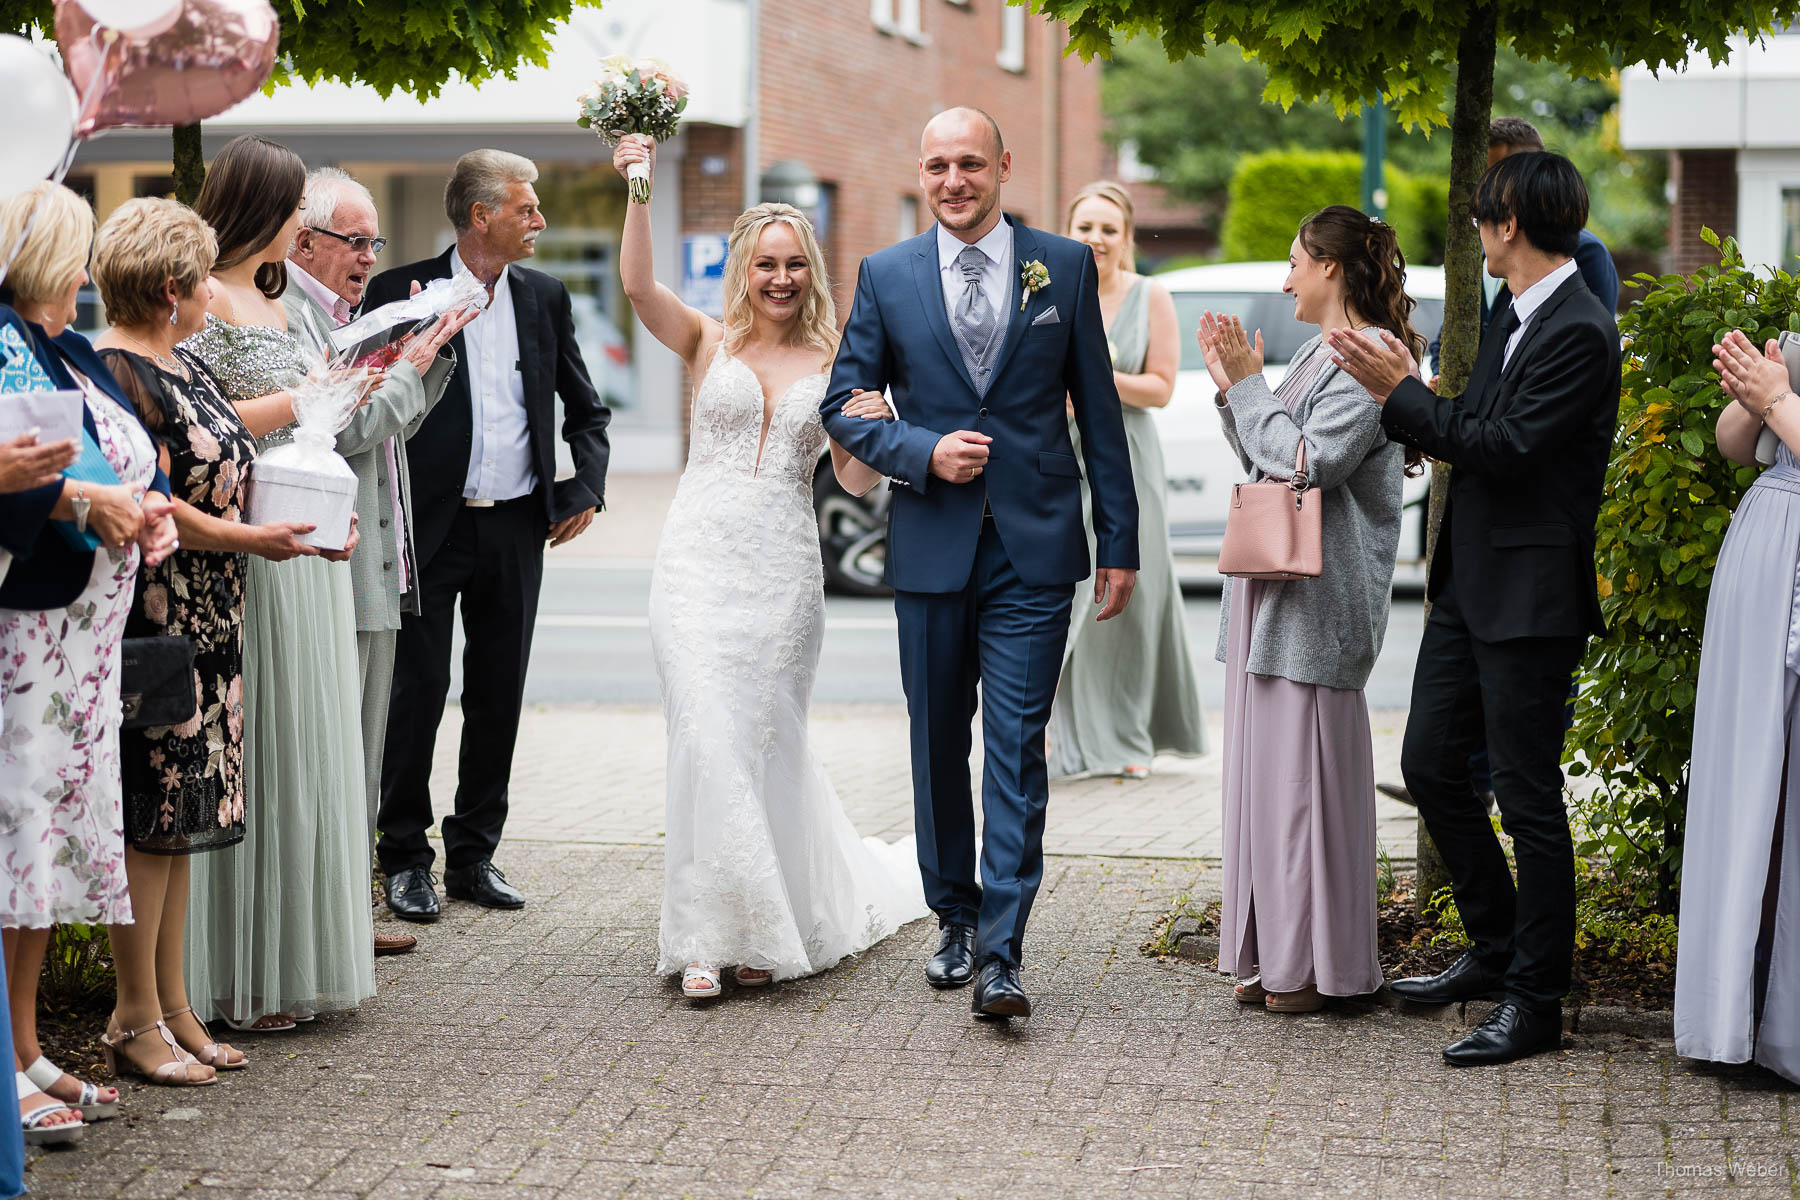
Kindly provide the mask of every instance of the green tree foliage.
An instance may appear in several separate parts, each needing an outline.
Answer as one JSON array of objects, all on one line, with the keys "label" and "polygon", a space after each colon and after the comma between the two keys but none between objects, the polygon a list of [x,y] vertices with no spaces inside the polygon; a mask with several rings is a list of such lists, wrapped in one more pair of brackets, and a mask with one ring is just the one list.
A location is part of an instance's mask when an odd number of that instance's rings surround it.
[{"label": "green tree foliage", "polygon": [[1587,854],[1604,854],[1618,882],[1640,905],[1674,913],[1686,809],[1695,696],[1709,588],[1726,527],[1755,469],[1732,465],[1718,453],[1712,430],[1727,401],[1711,368],[1711,348],[1729,329],[1742,328],[1758,345],[1786,329],[1800,329],[1800,278],[1778,270],[1763,278],[1746,269],[1734,240],[1721,241],[1708,230],[1701,236],[1721,252],[1721,264],[1689,275],[1639,276],[1625,284],[1644,293],[1620,325],[1630,344],[1624,368],[1620,421],[1597,525],[1597,575],[1610,634],[1589,648],[1568,749],[1569,772],[1592,777],[1596,790],[1580,807]]},{"label": "green tree foliage", "polygon": [[[1341,119],[1329,101],[1298,102],[1286,110],[1264,98],[1269,71],[1232,45],[1215,46],[1203,57],[1171,61],[1155,39],[1138,38],[1119,46],[1103,77],[1103,99],[1113,140],[1132,143],[1138,156],[1178,196],[1200,204],[1205,221],[1218,222],[1225,208],[1228,187],[1241,156],[1274,149],[1361,151],[1361,121]],[[1539,127],[1551,147],[1569,155],[1587,177],[1593,202],[1590,226],[1611,247],[1656,250],[1666,238],[1665,156],[1627,153],[1617,145],[1617,75],[1596,79],[1575,76],[1555,63],[1531,63],[1507,48],[1496,57],[1493,113],[1526,117]],[[1391,116],[1387,156],[1392,166],[1416,175],[1448,175],[1450,164],[1449,138],[1426,127],[1405,128]],[[1446,94],[1439,101],[1446,114],[1452,98]],[[1441,227],[1434,242],[1443,245]]]},{"label": "green tree foliage", "polygon": [[[514,77],[521,66],[546,64],[552,31],[569,17],[576,5],[597,7],[601,0],[272,0],[281,24],[280,54],[270,88],[294,81],[313,83],[327,80],[371,84],[384,98],[397,89],[424,100],[434,98],[453,77],[477,83],[499,75]],[[0,29],[52,31],[53,8],[49,0],[0,0]],[[193,192],[181,197],[191,202],[203,177],[196,136],[175,135],[173,171]]]},{"label": "green tree foliage", "polygon": [[[1229,188],[1229,203],[1220,246],[1225,259],[1233,261],[1285,260],[1297,228],[1306,216],[1329,204],[1357,205],[1361,196],[1361,155],[1342,151],[1276,150],[1241,157]],[[1441,261],[1443,230],[1441,218],[1449,182],[1445,176],[1416,177],[1397,168],[1388,170],[1389,219],[1409,264]]]}]

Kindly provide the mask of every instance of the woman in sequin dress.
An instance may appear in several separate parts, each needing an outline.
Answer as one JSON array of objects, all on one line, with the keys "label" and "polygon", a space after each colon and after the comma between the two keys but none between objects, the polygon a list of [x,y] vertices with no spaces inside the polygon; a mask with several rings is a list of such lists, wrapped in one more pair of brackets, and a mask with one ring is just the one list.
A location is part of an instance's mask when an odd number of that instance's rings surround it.
[{"label": "woman in sequin dress", "polygon": [[[354,613],[346,551],[273,563],[255,557],[248,562],[243,664],[245,839],[237,853],[194,858],[186,958],[189,995],[200,1014],[258,1030],[285,1029],[320,1012],[351,1009],[375,992]],[[287,391],[310,367],[277,299],[287,283],[283,259],[300,222],[305,169],[297,155],[277,144],[249,134],[227,143],[211,166],[196,209],[219,235],[206,328],[185,343],[221,385],[263,451],[289,439],[294,412]]]}]

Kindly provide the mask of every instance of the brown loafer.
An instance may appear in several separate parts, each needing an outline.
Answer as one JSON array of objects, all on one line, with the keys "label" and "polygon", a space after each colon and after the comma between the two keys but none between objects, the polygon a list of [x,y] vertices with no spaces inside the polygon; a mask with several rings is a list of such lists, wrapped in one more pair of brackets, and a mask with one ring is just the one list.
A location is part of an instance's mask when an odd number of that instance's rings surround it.
[{"label": "brown loafer", "polygon": [[417,947],[417,937],[405,933],[387,934],[377,931],[374,934],[374,955],[379,956],[397,955],[410,952]]}]

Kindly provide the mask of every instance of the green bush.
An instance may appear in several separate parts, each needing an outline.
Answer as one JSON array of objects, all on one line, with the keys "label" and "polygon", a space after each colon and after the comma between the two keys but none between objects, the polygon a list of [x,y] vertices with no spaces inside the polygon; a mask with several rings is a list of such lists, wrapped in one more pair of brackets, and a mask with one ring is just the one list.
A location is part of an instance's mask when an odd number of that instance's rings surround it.
[{"label": "green bush", "polygon": [[1695,698],[1709,585],[1726,527],[1755,470],[1730,464],[1717,452],[1713,430],[1717,415],[1727,401],[1711,368],[1711,347],[1731,329],[1742,329],[1758,344],[1800,324],[1800,280],[1780,270],[1763,279],[1746,268],[1735,242],[1704,230],[1701,237],[1721,252],[1721,264],[1690,275],[1638,276],[1624,285],[1645,292],[1620,323],[1629,344],[1624,362],[1619,422],[1597,525],[1597,580],[1610,633],[1592,643],[1582,669],[1576,713],[1565,754],[1571,776],[1589,775],[1597,786],[1577,807],[1578,853],[1605,862],[1616,890],[1631,908],[1675,912],[1687,800]]},{"label": "green bush", "polygon": [[[1227,261],[1285,260],[1299,223],[1312,213],[1331,204],[1360,205],[1361,157],[1355,153],[1297,150],[1275,150],[1242,157],[1233,175],[1220,246]],[[1409,263],[1442,263],[1449,181],[1441,176],[1415,176],[1391,167],[1387,170],[1388,218]]]}]

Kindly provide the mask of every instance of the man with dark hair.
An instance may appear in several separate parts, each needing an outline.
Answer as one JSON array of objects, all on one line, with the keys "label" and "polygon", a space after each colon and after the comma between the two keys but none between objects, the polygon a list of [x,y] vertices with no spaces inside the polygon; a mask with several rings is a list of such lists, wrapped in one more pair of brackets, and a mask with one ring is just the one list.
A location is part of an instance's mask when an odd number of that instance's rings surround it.
[{"label": "man with dark hair", "polygon": [[[1569,987],[1575,927],[1573,847],[1562,796],[1561,756],[1569,682],[1589,636],[1604,633],[1594,575],[1594,529],[1618,408],[1621,354],[1615,320],[1583,284],[1571,255],[1587,216],[1588,196],[1579,172],[1562,156],[1529,150],[1506,157],[1484,173],[1471,204],[1491,274],[1506,281],[1516,299],[1495,315],[1463,396],[1439,397],[1412,375],[1413,361],[1398,341],[1330,336],[1336,359],[1384,405],[1383,425],[1388,435],[1452,466],[1448,499],[1427,585],[1432,606],[1419,651],[1402,757],[1403,773],[1433,840],[1444,857],[1472,949],[1440,975],[1395,981],[1393,991],[1421,1003],[1451,1003],[1504,992],[1503,1001],[1478,1028],[1443,1052],[1453,1066],[1506,1062],[1560,1046],[1561,1002]],[[1514,841],[1518,886],[1470,778],[1469,756],[1486,737],[1503,826]]]},{"label": "man with dark hair", "polygon": [[[1610,251],[1596,235],[1584,227],[1580,230],[1572,256],[1583,282],[1611,313],[1616,313],[1620,282]],[[1513,153],[1545,151],[1545,146],[1538,129],[1522,117],[1508,116],[1494,119],[1489,125],[1489,168]],[[1512,294],[1505,282],[1486,272],[1483,279],[1481,327],[1485,334],[1495,312],[1512,304]],[[1488,798],[1491,810],[1493,789],[1487,751],[1483,745],[1471,757],[1470,767],[1475,789]],[[1403,784],[1384,782],[1376,786],[1381,793],[1408,804],[1414,803],[1411,793]],[[1429,351],[1434,360],[1439,357],[1439,342],[1434,340]]]}]

